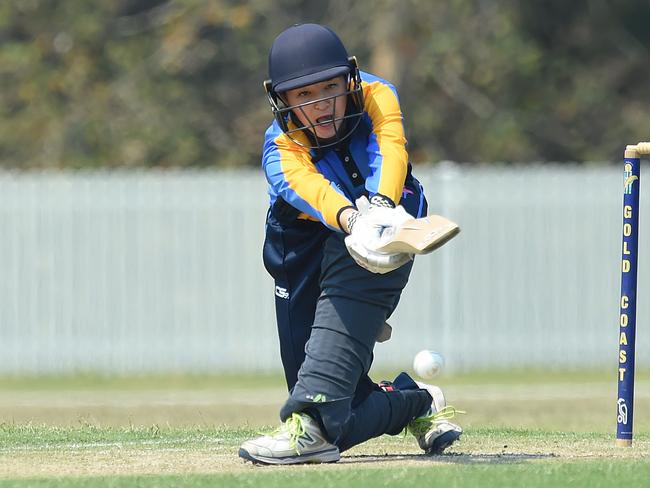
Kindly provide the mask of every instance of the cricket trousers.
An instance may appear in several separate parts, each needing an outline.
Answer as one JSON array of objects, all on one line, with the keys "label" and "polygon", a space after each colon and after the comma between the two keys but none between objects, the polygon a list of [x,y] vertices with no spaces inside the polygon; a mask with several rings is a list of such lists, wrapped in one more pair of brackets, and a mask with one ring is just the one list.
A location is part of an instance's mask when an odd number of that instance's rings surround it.
[{"label": "cricket trousers", "polygon": [[[313,415],[321,424],[327,437],[342,451],[376,436],[400,433],[409,421],[427,411],[432,400],[428,392],[419,389],[413,380],[404,373],[396,379],[393,391],[384,391],[371,381],[368,374],[372,362],[374,344],[381,328],[396,307],[411,270],[412,262],[384,275],[371,273],[356,264],[345,247],[343,234],[331,231],[319,223],[295,218],[292,207],[280,200],[270,209],[267,219],[267,230],[263,253],[265,266],[275,280],[276,314],[282,360],[290,396],[279,414],[283,422],[294,412],[305,411]],[[401,202],[410,213],[417,216],[426,215],[426,203],[416,180],[416,185]]]}]

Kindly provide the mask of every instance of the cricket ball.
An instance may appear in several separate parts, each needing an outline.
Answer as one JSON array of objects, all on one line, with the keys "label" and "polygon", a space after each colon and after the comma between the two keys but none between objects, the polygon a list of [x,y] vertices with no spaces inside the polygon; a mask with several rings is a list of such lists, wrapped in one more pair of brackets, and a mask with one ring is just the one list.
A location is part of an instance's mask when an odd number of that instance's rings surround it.
[{"label": "cricket ball", "polygon": [[425,379],[431,379],[438,375],[444,367],[444,358],[440,353],[429,350],[422,350],[415,355],[413,363],[413,369],[418,376]]}]

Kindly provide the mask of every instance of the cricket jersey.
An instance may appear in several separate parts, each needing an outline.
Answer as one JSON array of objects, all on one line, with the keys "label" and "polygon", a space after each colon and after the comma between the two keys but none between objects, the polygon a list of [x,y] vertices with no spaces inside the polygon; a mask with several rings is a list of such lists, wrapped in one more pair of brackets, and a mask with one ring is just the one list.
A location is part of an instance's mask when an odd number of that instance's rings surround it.
[{"label": "cricket jersey", "polygon": [[[266,131],[262,157],[262,165],[266,175],[271,207],[279,200],[289,204],[297,210],[299,219],[319,221],[330,229],[341,232],[337,218],[342,209],[352,206],[354,201],[362,195],[372,196],[378,194],[389,198],[397,205],[410,190],[404,185],[410,173],[401,109],[395,87],[385,80],[365,72],[361,72],[362,88],[364,96],[364,109],[361,122],[350,137],[342,144],[320,151],[303,147],[292,141],[275,121]],[[411,212],[422,217],[426,204],[422,191],[416,191],[421,200]]]}]

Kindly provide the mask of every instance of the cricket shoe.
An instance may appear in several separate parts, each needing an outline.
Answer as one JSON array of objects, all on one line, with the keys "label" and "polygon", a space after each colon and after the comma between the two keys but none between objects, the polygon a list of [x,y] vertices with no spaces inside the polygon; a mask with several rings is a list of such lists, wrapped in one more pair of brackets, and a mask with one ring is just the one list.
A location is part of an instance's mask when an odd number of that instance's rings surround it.
[{"label": "cricket shoe", "polygon": [[441,389],[437,386],[415,381],[415,382],[420,389],[424,389],[428,391],[432,398],[432,402],[430,410],[434,412],[439,412],[443,410],[446,406],[446,401],[443,393]]},{"label": "cricket shoe", "polygon": [[432,398],[432,403],[426,414],[412,420],[407,426],[407,431],[414,435],[420,447],[427,455],[440,454],[448,447],[458,440],[463,432],[461,427],[448,421],[458,413],[462,413],[451,406],[447,406],[442,390],[437,386],[416,382],[419,387],[428,391]]},{"label": "cricket shoe", "polygon": [[282,426],[273,433],[243,443],[239,450],[239,456],[256,464],[279,465],[310,463],[326,463],[337,462],[340,458],[340,453],[338,447],[328,442],[316,421],[305,413],[293,413],[291,417],[284,422]]}]

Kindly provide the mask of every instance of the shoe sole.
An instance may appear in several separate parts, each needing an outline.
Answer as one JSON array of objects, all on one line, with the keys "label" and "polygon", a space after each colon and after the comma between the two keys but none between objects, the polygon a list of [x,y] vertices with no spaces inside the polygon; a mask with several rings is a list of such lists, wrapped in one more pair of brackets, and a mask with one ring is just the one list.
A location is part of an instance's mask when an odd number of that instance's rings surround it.
[{"label": "shoe sole", "polygon": [[442,454],[444,450],[452,445],[455,441],[459,439],[462,433],[454,430],[450,430],[436,438],[431,448],[426,451],[426,455],[437,455]]},{"label": "shoe sole", "polygon": [[269,457],[250,454],[247,450],[240,448],[238,455],[246,461],[250,461],[255,464],[270,465],[312,464],[333,463],[340,460],[340,453],[338,449],[334,450],[329,450],[312,453],[304,455],[300,455],[283,457]]}]

